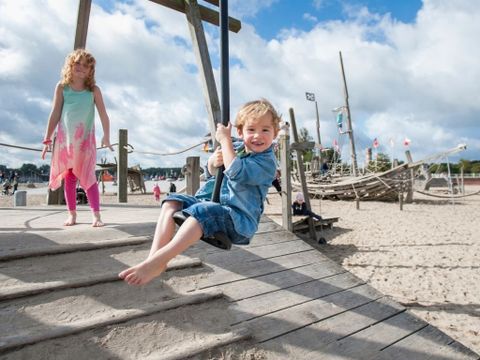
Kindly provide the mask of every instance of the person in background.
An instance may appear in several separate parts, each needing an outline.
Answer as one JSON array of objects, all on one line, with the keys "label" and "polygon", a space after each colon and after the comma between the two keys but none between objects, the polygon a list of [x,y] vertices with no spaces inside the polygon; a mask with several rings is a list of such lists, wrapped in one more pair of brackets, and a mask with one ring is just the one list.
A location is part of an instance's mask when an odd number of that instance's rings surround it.
[{"label": "person in background", "polygon": [[160,201],[161,191],[159,186],[156,182],[153,188],[153,192],[155,199],[155,201],[159,202]]},{"label": "person in background", "polygon": [[322,220],[321,216],[316,214],[309,210],[307,208],[305,201],[304,196],[302,192],[298,192],[294,201],[292,204],[293,215],[304,215],[309,216],[317,220]]}]

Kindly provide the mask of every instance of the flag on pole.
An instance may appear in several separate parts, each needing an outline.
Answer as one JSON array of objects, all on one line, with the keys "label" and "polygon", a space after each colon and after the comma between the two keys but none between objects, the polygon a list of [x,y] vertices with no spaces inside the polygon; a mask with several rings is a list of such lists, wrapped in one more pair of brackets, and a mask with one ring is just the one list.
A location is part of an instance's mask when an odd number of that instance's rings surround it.
[{"label": "flag on pole", "polygon": [[404,142],[404,146],[408,147],[411,141],[411,140],[406,137],[405,136]]},{"label": "flag on pole", "polygon": [[373,146],[374,148],[378,148],[379,144],[378,140],[376,137],[373,142]]},{"label": "flag on pole", "polygon": [[306,95],[306,99],[309,101],[315,101],[315,94],[313,93],[306,92],[305,95]]},{"label": "flag on pole", "polygon": [[343,124],[343,112],[338,112],[337,117],[337,126],[341,131]]},{"label": "flag on pole", "polygon": [[333,147],[336,152],[339,152],[339,148],[338,143],[336,137],[333,141]]},{"label": "flag on pole", "polygon": [[205,152],[209,152],[210,148],[209,150],[209,143],[208,141],[204,143],[203,147],[203,151]]}]

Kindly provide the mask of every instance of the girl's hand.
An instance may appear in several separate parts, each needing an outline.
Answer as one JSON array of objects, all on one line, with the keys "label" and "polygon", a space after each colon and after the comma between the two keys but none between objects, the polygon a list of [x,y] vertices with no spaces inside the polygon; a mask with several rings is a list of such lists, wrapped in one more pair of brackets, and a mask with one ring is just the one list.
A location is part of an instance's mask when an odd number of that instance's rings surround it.
[{"label": "girl's hand", "polygon": [[110,145],[110,141],[109,138],[104,136],[103,138],[102,136],[101,145],[102,147],[106,147],[110,149],[111,151],[115,151],[114,150],[111,144]]},{"label": "girl's hand", "polygon": [[231,130],[232,126],[230,121],[226,127],[222,124],[217,124],[217,128],[216,132],[215,137],[218,142],[222,144],[222,142],[226,140],[230,140],[231,142]]},{"label": "girl's hand", "polygon": [[51,150],[50,149],[51,145],[50,144],[46,144],[46,146],[45,144],[41,153],[41,159],[44,160],[46,156],[46,153]]}]

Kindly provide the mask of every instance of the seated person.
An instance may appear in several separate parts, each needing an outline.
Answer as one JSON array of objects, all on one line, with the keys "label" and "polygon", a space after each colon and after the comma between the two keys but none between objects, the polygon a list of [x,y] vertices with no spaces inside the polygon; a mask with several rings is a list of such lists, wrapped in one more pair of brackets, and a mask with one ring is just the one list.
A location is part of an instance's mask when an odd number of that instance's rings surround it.
[{"label": "seated person", "polygon": [[305,215],[313,218],[317,220],[322,220],[321,216],[316,214],[309,210],[307,208],[305,201],[304,196],[302,192],[298,192],[296,195],[296,200],[292,203],[293,215]]}]

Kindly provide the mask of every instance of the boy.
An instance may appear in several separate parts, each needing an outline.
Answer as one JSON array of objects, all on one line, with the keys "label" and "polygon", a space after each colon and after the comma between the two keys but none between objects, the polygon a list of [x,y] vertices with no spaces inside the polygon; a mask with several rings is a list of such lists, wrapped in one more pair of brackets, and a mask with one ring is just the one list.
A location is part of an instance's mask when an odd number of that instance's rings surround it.
[{"label": "boy", "polygon": [[[216,149],[208,161],[208,171],[213,174],[218,167],[225,165],[225,176],[221,186],[220,203],[201,200],[209,197],[213,188],[212,179],[197,192],[196,197],[180,194],[172,194],[164,200],[149,255],[146,260],[120,273],[119,277],[131,285],[143,285],[160,275],[166,268],[169,261],[195,243],[203,236],[210,236],[217,232],[224,232],[234,244],[248,244],[255,233],[263,210],[263,203],[276,173],[276,161],[272,148],[272,143],[278,133],[280,118],[271,104],[265,98],[245,104],[240,110],[236,119],[236,125],[239,137],[242,141],[233,143],[231,136],[231,124],[225,127],[221,124],[217,124],[216,138],[222,149]],[[172,215],[180,209],[189,216],[175,234],[175,224]]]}]

